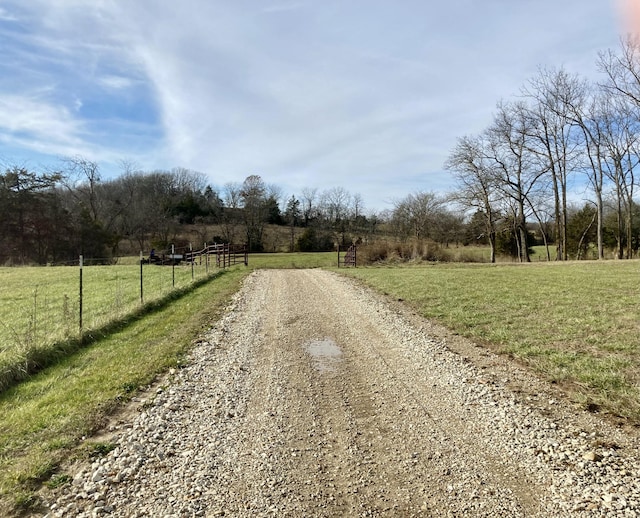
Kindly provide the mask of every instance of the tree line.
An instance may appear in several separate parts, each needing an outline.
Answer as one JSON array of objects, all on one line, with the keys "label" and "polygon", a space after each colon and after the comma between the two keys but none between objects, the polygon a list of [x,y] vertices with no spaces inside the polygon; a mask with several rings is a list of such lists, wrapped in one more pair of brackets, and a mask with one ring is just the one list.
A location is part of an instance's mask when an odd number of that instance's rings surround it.
[{"label": "tree line", "polygon": [[[529,262],[532,244],[546,245],[546,259],[605,258],[605,250],[612,250],[617,258],[633,258],[640,245],[640,209],[634,200],[635,170],[640,160],[640,43],[629,38],[622,41],[620,50],[600,53],[597,64],[602,80],[595,83],[563,69],[540,69],[537,75],[523,86],[517,100],[499,101],[491,124],[483,132],[458,138],[444,165],[456,182],[450,194],[418,191],[393,202],[393,209],[380,212],[366,211],[363,198],[340,187],[326,189],[306,188],[297,194],[285,195],[279,186],[267,183],[258,175],[250,175],[241,182],[231,182],[216,190],[204,174],[187,169],[142,171],[123,161],[121,175],[105,181],[97,163],[80,156],[65,158],[54,171],[36,172],[20,166],[9,166],[0,177],[0,264],[45,264],[76,260],[78,255],[105,260],[120,255],[193,243],[195,247],[214,242],[246,243],[252,251],[320,251],[354,243],[368,243],[381,237],[402,242],[434,242],[442,246],[478,244],[490,245],[492,262],[500,253]],[[267,230],[276,225],[286,240],[277,246]],[[571,200],[578,191],[582,201]]]},{"label": "tree line", "polygon": [[228,183],[219,191],[209,185],[204,174],[183,168],[149,171],[136,170],[128,163],[122,163],[123,173],[114,179],[103,180],[98,164],[83,157],[65,158],[55,172],[36,172],[20,166],[8,167],[0,177],[0,264],[43,264],[76,261],[79,255],[105,262],[120,255],[166,249],[171,245],[199,247],[206,243],[246,243],[252,252],[268,249],[265,231],[268,226],[280,226],[289,236],[287,250],[315,251],[333,249],[337,241],[345,243],[355,235],[366,236],[374,233],[377,222],[376,215],[364,215],[361,197],[339,187],[320,191],[315,188],[304,189],[299,197],[285,197],[279,186],[267,184],[259,175],[251,175],[240,183]]},{"label": "tree line", "polygon": [[[483,222],[483,233],[494,252],[501,231],[509,230],[517,257],[522,261],[529,261],[530,222],[537,224],[539,236],[546,245],[553,243],[557,260],[584,257],[594,244],[597,258],[604,258],[606,244],[613,247],[617,258],[630,258],[638,249],[637,206],[633,199],[636,182],[635,171],[640,159],[640,46],[637,40],[626,38],[617,53],[610,50],[599,55],[597,65],[602,75],[601,81],[593,82],[562,69],[543,69],[523,87],[517,100],[499,102],[492,122],[482,133],[460,137],[445,164],[457,181],[451,199],[467,210],[477,211]],[[572,208],[569,199],[572,183],[574,193],[580,185],[584,196],[589,196],[582,207]]]},{"label": "tree line", "polygon": [[[466,208],[478,206],[472,198],[462,198],[462,188],[447,195],[418,191],[394,202],[393,209],[380,212],[366,211],[362,197],[339,187],[323,190],[304,188],[299,195],[285,195],[278,186],[267,184],[259,175],[251,175],[242,182],[228,183],[218,190],[209,185],[205,174],[182,168],[169,170],[139,171],[124,163],[122,175],[103,181],[98,164],[81,157],[64,159],[58,171],[38,173],[15,165],[0,175],[0,264],[41,264],[75,262],[80,254],[95,261],[107,262],[120,255],[135,255],[141,251],[166,250],[172,245],[185,248],[190,244],[197,248],[207,243],[246,243],[252,251],[329,251],[340,245],[369,243],[382,240],[405,243],[432,242],[444,247],[487,243],[487,213],[480,208],[465,214]],[[595,210],[588,207],[582,210],[568,209],[568,247],[587,246],[595,241],[595,232],[584,232],[594,228]],[[513,220],[502,216],[493,204],[495,253],[518,257]],[[527,245],[544,243],[539,234],[552,236],[554,227],[553,219],[545,219],[542,233],[533,233],[531,225],[527,223]],[[608,211],[605,220],[605,244],[614,248],[617,223],[615,212]],[[277,244],[268,229],[280,228]],[[640,229],[634,227],[634,236],[640,235]]]}]

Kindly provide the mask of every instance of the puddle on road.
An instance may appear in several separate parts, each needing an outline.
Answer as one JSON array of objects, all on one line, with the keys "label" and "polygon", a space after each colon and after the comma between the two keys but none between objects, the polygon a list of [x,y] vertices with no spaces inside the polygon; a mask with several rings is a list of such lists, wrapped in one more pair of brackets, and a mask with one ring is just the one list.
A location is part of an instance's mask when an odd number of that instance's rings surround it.
[{"label": "puddle on road", "polygon": [[313,340],[305,344],[305,349],[312,359],[314,368],[321,372],[335,372],[337,365],[342,359],[342,350],[334,341],[328,338],[322,338],[324,339]]}]

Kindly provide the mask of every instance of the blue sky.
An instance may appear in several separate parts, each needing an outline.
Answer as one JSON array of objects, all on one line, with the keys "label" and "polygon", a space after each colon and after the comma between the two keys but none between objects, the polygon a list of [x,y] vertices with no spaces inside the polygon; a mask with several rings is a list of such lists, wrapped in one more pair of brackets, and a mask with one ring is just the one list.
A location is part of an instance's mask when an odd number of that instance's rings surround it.
[{"label": "blue sky", "polygon": [[618,46],[626,21],[619,2],[611,0],[187,0],[0,0],[0,165],[25,165],[35,170],[59,166],[59,157],[79,155],[98,162],[105,178],[120,174],[120,161],[127,160],[146,170],[186,167],[206,174],[216,188],[254,174],[281,187],[285,195],[300,194],[303,187],[340,188],[362,195],[366,208],[379,210],[393,207],[393,202],[416,190],[445,192],[452,184],[442,165],[458,137],[482,131],[489,123],[497,101],[513,96],[540,67],[559,67],[596,78],[597,52]]}]

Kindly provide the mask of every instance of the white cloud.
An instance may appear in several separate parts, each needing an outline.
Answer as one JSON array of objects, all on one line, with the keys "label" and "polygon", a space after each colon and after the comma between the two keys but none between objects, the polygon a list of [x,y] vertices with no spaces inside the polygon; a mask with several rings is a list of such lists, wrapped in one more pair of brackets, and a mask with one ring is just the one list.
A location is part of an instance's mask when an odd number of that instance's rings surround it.
[{"label": "white cloud", "polygon": [[11,22],[18,21],[18,17],[10,13],[4,8],[0,6],[0,21],[4,21]]},{"label": "white cloud", "polygon": [[126,77],[113,75],[106,75],[97,78],[97,82],[103,86],[108,89],[115,90],[125,90],[132,87],[135,83],[130,77]]},{"label": "white cloud", "polygon": [[20,145],[39,152],[48,152],[59,153],[63,150],[69,151],[80,148],[84,148],[82,123],[76,120],[67,108],[50,104],[35,97],[30,97],[4,94],[0,96],[0,138],[3,142],[15,145]]},{"label": "white cloud", "polygon": [[[105,156],[131,156],[149,167],[183,166],[206,172],[219,185],[256,173],[289,189],[342,186],[353,192],[367,193],[366,203],[377,206],[412,189],[444,188],[447,179],[441,167],[456,137],[484,129],[498,100],[516,93],[539,65],[564,66],[573,71],[593,75],[596,51],[617,44],[617,25],[614,8],[601,0],[524,0],[520,2],[456,0],[452,2],[336,0],[319,2],[242,0],[237,2],[192,0],[178,2],[128,1],[35,0],[27,2],[9,2],[33,27],[13,50],[16,65],[23,63],[14,84],[40,82],[46,85],[56,84],[56,91],[38,101],[13,92],[13,102],[22,105],[31,122],[14,112],[21,124],[2,128],[3,138],[16,141],[31,133],[39,146],[90,149]],[[85,114],[93,110],[94,117],[119,120],[115,126],[129,138],[91,132]],[[136,118],[156,107],[161,127],[154,142],[149,135],[148,120],[136,126]],[[0,105],[0,118],[7,109],[6,102]],[[0,15],[11,16],[9,6]]]}]

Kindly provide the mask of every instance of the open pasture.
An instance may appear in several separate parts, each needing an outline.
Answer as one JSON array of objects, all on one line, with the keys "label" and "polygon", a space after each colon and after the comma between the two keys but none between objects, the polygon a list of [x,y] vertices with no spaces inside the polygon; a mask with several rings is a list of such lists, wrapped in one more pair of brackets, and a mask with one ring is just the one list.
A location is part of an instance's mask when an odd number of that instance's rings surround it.
[{"label": "open pasture", "polygon": [[499,352],[514,356],[551,381],[565,384],[575,399],[592,409],[602,408],[610,412],[635,419],[640,418],[640,261],[620,261],[481,265],[435,264],[389,268],[383,267],[361,268],[341,271],[364,281],[376,289],[413,306],[424,316],[435,320],[452,330]]},{"label": "open pasture", "polygon": [[83,266],[82,271],[82,313],[80,302],[80,267],[73,266],[0,268],[0,387],[6,387],[14,376],[12,372],[33,357],[46,358],[47,350],[57,343],[79,338],[82,332],[86,333],[99,329],[140,309],[143,304],[160,300],[174,290],[186,287],[194,280],[203,278],[215,268],[195,264],[192,271],[191,265],[165,266],[143,265],[142,272],[139,264],[104,266]]}]

